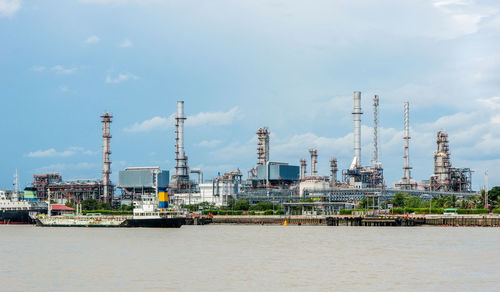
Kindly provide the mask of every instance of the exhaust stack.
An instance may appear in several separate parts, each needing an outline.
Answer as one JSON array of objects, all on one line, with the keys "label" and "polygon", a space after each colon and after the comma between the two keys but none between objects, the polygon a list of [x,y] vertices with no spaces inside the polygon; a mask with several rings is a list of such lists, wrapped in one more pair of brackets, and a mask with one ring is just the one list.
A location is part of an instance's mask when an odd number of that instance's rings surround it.
[{"label": "exhaust stack", "polygon": [[354,127],[354,157],[349,170],[354,170],[361,167],[361,115],[363,114],[361,108],[361,92],[355,90],[354,95],[354,105],[352,115],[353,113]]}]

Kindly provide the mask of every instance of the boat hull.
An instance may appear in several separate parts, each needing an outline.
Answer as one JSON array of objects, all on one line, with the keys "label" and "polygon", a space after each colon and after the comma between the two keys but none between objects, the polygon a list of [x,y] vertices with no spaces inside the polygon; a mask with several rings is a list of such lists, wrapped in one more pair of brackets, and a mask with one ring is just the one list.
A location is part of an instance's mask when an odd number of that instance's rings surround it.
[{"label": "boat hull", "polygon": [[160,218],[138,219],[127,219],[120,224],[120,227],[133,227],[156,228],[180,228],[181,226],[186,224],[186,218],[178,217],[180,218]]},{"label": "boat hull", "polygon": [[[43,210],[0,210],[0,224],[35,224],[35,220],[29,216],[33,212],[44,213]],[[45,212],[46,214],[46,209]]]}]

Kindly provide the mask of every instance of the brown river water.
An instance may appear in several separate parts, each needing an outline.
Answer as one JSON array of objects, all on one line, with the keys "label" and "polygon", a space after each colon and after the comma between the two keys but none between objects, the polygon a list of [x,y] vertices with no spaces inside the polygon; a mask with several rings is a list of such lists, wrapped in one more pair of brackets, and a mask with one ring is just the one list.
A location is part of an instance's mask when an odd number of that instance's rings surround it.
[{"label": "brown river water", "polygon": [[500,291],[500,228],[406,227],[352,227],[229,225],[208,225],[204,226],[184,226],[180,229],[64,228],[46,228],[31,226],[0,226],[0,291],[249,291],[443,291]]}]

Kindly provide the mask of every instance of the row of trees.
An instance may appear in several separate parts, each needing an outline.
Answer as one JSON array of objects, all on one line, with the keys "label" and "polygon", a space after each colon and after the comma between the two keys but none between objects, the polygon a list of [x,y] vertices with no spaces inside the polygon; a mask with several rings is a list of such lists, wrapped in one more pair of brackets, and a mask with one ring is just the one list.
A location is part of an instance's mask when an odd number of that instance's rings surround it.
[{"label": "row of trees", "polygon": [[281,210],[281,205],[276,203],[261,201],[255,204],[251,204],[246,200],[241,200],[229,199],[227,206],[216,207],[215,204],[211,203],[204,202],[199,204],[185,205],[184,207],[191,212],[202,210],[210,210],[231,211],[258,211],[277,210]]},{"label": "row of trees", "polygon": [[[98,201],[99,200],[91,199],[86,199],[81,202],[82,206],[82,210],[88,211],[97,210],[111,210],[113,209],[111,205],[111,204]],[[117,211],[132,211],[133,209],[133,205],[122,205],[117,208],[113,208]],[[72,202],[68,201],[67,200],[66,205],[66,206],[70,207],[75,208],[75,206]]]}]

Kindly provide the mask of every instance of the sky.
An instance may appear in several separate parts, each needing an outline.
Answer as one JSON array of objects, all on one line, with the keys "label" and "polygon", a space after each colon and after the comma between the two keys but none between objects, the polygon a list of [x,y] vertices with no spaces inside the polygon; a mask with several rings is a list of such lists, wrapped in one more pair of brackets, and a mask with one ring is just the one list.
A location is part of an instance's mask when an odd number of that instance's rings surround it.
[{"label": "sky", "polygon": [[384,168],[386,182],[389,186],[402,177],[404,102],[410,102],[410,160],[414,180],[428,179],[432,172],[437,130],[445,130],[449,135],[451,158],[453,167],[470,167],[473,171],[473,186],[476,191],[484,185],[487,170],[489,187],[500,184],[500,7],[498,1],[441,0],[436,1],[362,0],[329,1],[251,0],[161,1],[157,0],[0,0],[0,112],[2,123],[0,130],[0,189],[12,189],[13,176],[17,168],[21,188],[31,183],[34,174],[58,172],[66,179],[101,178],[102,144],[100,114],[110,111],[114,116],[112,127],[112,182],[118,183],[118,171],[131,166],[156,166],[173,171],[174,163],[174,117],[177,100],[184,100],[186,113],[185,146],[191,168],[201,168],[206,179],[239,168],[244,174],[256,164],[256,129],[267,125],[271,131],[270,160],[298,165],[301,158],[309,158],[308,148],[318,148],[318,173],[328,175],[330,157],[337,157],[340,169],[348,168],[353,158],[353,91],[362,91],[362,164],[370,166],[373,155],[373,95],[379,95],[379,157]]}]

